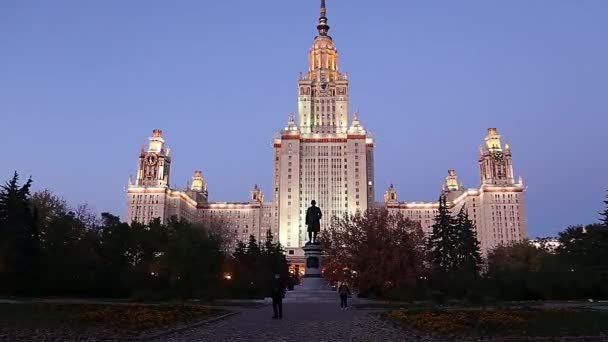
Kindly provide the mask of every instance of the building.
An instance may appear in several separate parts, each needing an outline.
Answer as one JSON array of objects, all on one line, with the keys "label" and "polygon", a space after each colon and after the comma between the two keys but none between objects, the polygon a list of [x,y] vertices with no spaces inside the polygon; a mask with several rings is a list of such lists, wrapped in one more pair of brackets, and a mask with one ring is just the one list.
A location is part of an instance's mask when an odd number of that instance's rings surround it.
[{"label": "building", "polygon": [[191,182],[185,189],[179,190],[170,187],[170,172],[171,164],[170,149],[165,146],[165,142],[161,130],[156,129],[150,138],[148,148],[142,147],[139,156],[137,177],[134,182],[130,176],[127,191],[127,222],[134,222],[147,223],[154,219],[159,219],[163,223],[167,223],[170,218],[184,219],[192,223],[223,222],[234,235],[237,240],[247,240],[251,234],[261,241],[265,240],[266,232],[270,230],[277,237],[279,232],[271,226],[271,205],[264,202],[264,196],[260,188],[256,184],[250,192],[250,202],[208,202],[208,188],[201,171],[195,171]]},{"label": "building", "polygon": [[344,213],[365,212],[373,203],[374,186],[373,177],[373,139],[361,125],[357,113],[349,120],[349,82],[347,74],[339,72],[338,51],[329,33],[330,29],[326,15],[325,1],[322,1],[320,18],[317,28],[318,32],[309,51],[309,64],[307,72],[302,74],[298,82],[298,122],[291,113],[287,125],[274,140],[273,212],[277,215],[275,223],[279,228],[280,242],[294,255],[300,254],[300,249],[308,240],[305,222],[306,209],[314,199],[327,219],[322,220],[322,230],[330,224],[329,218],[336,216],[341,217]]},{"label": "building", "polygon": [[[308,239],[304,213],[314,199],[324,212],[323,229],[330,225],[332,217],[340,217],[346,213],[363,212],[372,207],[381,206],[420,222],[425,231],[429,231],[438,207],[438,202],[399,202],[397,188],[392,186],[386,191],[383,203],[374,203],[374,139],[360,122],[358,113],[349,114],[349,76],[339,70],[338,51],[329,30],[325,1],[322,0],[317,34],[310,49],[308,70],[300,75],[298,82],[298,117],[290,113],[286,126],[274,137],[272,200],[265,203],[262,191],[255,185],[248,203],[210,202],[207,186],[201,171],[196,171],[187,189],[177,190],[170,187],[171,157],[160,130],[154,130],[147,149],[141,148],[136,181],[129,180],[128,193],[128,220],[142,222],[157,218],[164,222],[173,216],[195,222],[220,219],[226,222],[238,240],[246,240],[250,234],[262,241],[268,229],[278,237],[292,261],[301,263],[303,255],[301,248]],[[527,226],[524,195],[525,187],[522,180],[515,181],[511,150],[508,144],[503,144],[496,129],[491,128],[480,151],[480,186],[467,190],[459,183],[454,169],[449,171],[443,189],[453,214],[465,206],[476,225],[483,252],[495,246],[527,239]]]},{"label": "building", "polygon": [[[510,146],[501,142],[501,138],[495,128],[490,128],[479,153],[480,177],[480,187],[467,189],[459,182],[455,170],[449,170],[441,192],[446,195],[448,206],[454,215],[463,207],[467,210],[471,219],[477,228],[477,234],[484,254],[489,250],[497,246],[527,239],[527,225],[525,201],[524,194],[525,188],[522,178],[515,182],[512,160],[512,154]],[[410,219],[420,222],[424,231],[430,233],[439,206],[438,202],[399,202],[396,188],[392,184],[385,194],[385,201],[383,205],[391,212],[399,212]]]}]

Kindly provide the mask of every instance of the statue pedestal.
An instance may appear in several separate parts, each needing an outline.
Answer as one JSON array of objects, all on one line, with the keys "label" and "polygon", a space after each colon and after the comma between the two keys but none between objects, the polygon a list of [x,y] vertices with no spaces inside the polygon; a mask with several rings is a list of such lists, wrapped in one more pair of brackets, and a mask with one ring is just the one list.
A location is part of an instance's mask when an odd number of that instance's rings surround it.
[{"label": "statue pedestal", "polygon": [[301,289],[306,290],[330,290],[331,288],[322,277],[322,255],[323,251],[320,245],[307,243],[303,248],[305,256],[305,273],[302,282]]},{"label": "statue pedestal", "polygon": [[322,274],[321,272],[322,268],[322,254],[323,250],[319,244],[312,244],[308,243],[303,247],[305,258],[305,278],[320,278]]}]

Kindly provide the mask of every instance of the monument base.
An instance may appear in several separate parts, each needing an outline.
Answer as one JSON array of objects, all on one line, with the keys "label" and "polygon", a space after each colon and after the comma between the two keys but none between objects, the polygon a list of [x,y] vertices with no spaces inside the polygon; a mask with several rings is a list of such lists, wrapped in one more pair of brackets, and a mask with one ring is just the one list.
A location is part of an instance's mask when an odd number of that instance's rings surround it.
[{"label": "monument base", "polygon": [[324,278],[318,277],[304,277],[301,281],[300,285],[296,287],[296,291],[331,291],[332,289],[328,282]]},{"label": "monument base", "polygon": [[320,244],[312,243],[308,243],[303,246],[305,263],[305,273],[302,280],[302,284],[298,289],[305,290],[331,290],[331,286],[327,282],[322,276],[322,258],[323,250]]}]

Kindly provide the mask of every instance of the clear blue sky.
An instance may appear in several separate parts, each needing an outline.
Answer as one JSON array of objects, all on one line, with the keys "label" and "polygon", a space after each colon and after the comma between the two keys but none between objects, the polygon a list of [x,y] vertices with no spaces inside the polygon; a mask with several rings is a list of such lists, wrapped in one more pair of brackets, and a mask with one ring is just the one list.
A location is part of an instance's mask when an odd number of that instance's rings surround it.
[{"label": "clear blue sky", "polygon": [[[316,32],[319,0],[125,1],[38,1],[0,0],[0,142],[3,151],[0,163],[0,178],[8,179],[14,170],[34,177],[36,189],[49,188],[75,203],[87,202],[99,210],[125,215],[125,186],[129,174],[135,174],[138,150],[154,128],[162,128],[173,151],[172,186],[184,186],[196,168],[203,169],[213,200],[246,200],[254,182],[269,193],[272,175],[272,139],[275,132],[285,125],[289,112],[297,110],[297,77],[307,66],[307,53]],[[360,110],[362,121],[376,136],[376,196],[379,200],[387,186],[394,182],[402,200],[435,200],[448,169],[454,167],[467,186],[478,186],[478,149],[488,127],[496,127],[512,144],[516,175],[522,175],[527,183],[530,236],[552,235],[570,224],[595,222],[608,182],[608,43],[608,0],[423,1],[397,0],[327,0],[330,31],[340,51],[340,69],[351,74],[351,108]]]}]

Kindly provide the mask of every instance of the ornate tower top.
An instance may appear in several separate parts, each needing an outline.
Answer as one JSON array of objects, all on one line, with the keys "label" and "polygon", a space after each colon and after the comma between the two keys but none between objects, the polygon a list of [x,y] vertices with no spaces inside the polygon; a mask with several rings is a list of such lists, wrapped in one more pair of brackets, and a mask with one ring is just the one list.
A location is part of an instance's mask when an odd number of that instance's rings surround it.
[{"label": "ornate tower top", "polygon": [[[328,81],[335,80],[338,76],[338,52],[333,42],[332,38],[327,34],[330,28],[326,14],[327,10],[326,7],[325,0],[321,0],[321,9],[319,21],[317,28],[319,35],[315,37],[315,40],[310,51],[309,76],[312,79],[317,79],[324,78],[324,81]],[[316,71],[322,71],[323,75],[313,73]]]},{"label": "ornate tower top", "polygon": [[385,193],[384,196],[385,203],[397,203],[398,201],[398,194],[396,189],[393,184],[391,184]]},{"label": "ornate tower top", "polygon": [[455,191],[462,190],[457,178],[455,170],[451,169],[452,170],[448,170],[448,175],[444,184],[444,191]]},{"label": "ornate tower top", "polygon": [[327,23],[327,19],[326,15],[327,11],[326,6],[326,2],[325,0],[321,0],[321,8],[320,13],[319,24],[317,27],[320,36],[328,36],[328,32],[330,28],[330,27]]},{"label": "ornate tower top", "polygon": [[193,175],[190,190],[197,192],[206,192],[207,190],[207,185],[200,170],[196,170]]},{"label": "ornate tower top", "polygon": [[501,137],[498,133],[496,128],[488,128],[488,134],[485,139],[486,147],[488,150],[493,151],[502,151]]},{"label": "ornate tower top", "polygon": [[149,139],[149,145],[148,152],[152,152],[159,153],[163,151],[165,141],[162,136],[162,130],[158,129],[154,129],[152,133],[152,135]]},{"label": "ornate tower top", "polygon": [[264,201],[264,197],[263,193],[256,183],[251,191],[251,202],[259,203],[263,203]]}]

